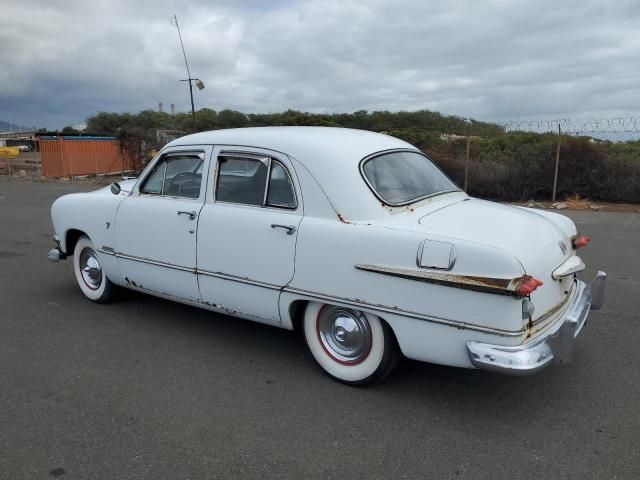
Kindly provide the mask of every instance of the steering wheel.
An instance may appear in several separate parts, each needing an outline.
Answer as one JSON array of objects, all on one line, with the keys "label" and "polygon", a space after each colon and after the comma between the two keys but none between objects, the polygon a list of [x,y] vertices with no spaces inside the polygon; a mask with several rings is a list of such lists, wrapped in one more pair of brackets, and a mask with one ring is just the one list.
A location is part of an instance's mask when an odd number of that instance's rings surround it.
[{"label": "steering wheel", "polygon": [[181,172],[174,176],[171,181],[168,188],[168,192],[172,192],[175,185],[177,188],[177,194],[180,195],[182,194],[182,187],[189,182],[187,181],[183,181],[187,179],[191,179],[194,184],[200,184],[199,177],[195,174],[191,172]]}]

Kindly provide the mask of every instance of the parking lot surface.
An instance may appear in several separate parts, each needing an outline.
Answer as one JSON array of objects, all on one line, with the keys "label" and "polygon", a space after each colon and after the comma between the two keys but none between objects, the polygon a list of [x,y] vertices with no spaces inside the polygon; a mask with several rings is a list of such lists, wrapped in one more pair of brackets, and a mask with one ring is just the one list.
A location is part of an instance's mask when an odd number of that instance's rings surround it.
[{"label": "parking lot surface", "polygon": [[593,314],[579,339],[573,364],[553,367],[531,377],[519,378],[425,364],[404,360],[388,380],[368,388],[351,388],[330,380],[314,364],[301,335],[135,293],[124,292],[110,305],[96,305],[85,299],[75,284],[71,261],[52,263],[45,258],[52,245],[49,207],[61,194],[97,188],[90,186],[0,179],[0,479],[77,479],[329,478],[530,479],[640,479],[640,313],[640,214],[562,211],[594,238],[581,254],[589,267],[580,277],[590,279],[598,269],[609,272],[605,308]]}]

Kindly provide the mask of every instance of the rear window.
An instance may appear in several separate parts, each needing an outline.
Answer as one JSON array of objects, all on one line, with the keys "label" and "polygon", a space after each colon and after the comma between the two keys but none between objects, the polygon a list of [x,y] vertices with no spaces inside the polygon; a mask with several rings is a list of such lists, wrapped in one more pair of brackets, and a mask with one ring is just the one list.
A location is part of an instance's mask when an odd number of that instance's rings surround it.
[{"label": "rear window", "polygon": [[387,204],[392,206],[405,205],[433,195],[460,190],[428,157],[417,152],[407,151],[397,151],[379,155],[365,160],[362,166],[362,172],[370,187],[377,197]]}]

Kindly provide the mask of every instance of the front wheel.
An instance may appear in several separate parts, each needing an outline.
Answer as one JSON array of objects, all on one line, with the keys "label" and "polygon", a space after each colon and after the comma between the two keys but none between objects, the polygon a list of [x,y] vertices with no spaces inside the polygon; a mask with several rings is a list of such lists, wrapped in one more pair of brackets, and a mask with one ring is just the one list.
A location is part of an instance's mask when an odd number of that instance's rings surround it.
[{"label": "front wheel", "polygon": [[352,385],[365,385],[382,379],[392,371],[399,359],[399,353],[391,328],[375,315],[348,308],[314,302],[310,302],[306,309],[304,320],[304,333],[307,345],[316,361],[328,375],[341,382]]},{"label": "front wheel", "polygon": [[103,270],[93,244],[87,236],[81,236],[78,240],[74,249],[73,262],[76,279],[79,286],[84,295],[89,299],[97,303],[105,303],[109,301],[112,295],[113,285]]}]

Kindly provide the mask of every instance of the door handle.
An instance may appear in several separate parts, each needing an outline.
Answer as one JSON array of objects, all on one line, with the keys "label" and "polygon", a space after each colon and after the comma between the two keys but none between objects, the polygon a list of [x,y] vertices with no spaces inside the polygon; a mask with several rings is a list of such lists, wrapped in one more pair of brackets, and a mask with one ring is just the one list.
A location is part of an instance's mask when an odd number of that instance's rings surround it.
[{"label": "door handle", "polygon": [[188,216],[190,220],[194,220],[196,218],[197,214],[197,212],[195,211],[178,211],[177,214],[180,215],[188,215]]},{"label": "door handle", "polygon": [[286,230],[287,235],[292,235],[295,233],[296,229],[296,227],[295,226],[285,225],[275,224],[271,224],[271,228],[275,229],[276,228],[281,228]]}]

